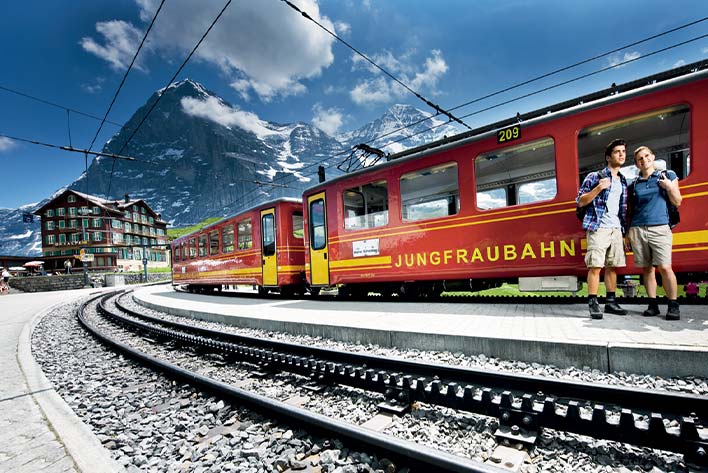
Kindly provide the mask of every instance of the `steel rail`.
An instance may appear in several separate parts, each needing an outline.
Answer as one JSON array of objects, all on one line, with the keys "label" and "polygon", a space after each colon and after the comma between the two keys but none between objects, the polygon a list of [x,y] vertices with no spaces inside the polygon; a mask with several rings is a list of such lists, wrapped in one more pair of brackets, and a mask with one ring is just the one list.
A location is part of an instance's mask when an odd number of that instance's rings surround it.
[{"label": "steel rail", "polygon": [[203,328],[177,322],[171,322],[134,311],[116,300],[115,304],[122,311],[136,318],[184,331],[190,332],[203,337],[212,338],[231,343],[257,347],[274,352],[280,352],[310,358],[323,359],[327,362],[363,366],[376,371],[384,370],[393,373],[403,372],[411,376],[438,379],[441,384],[453,382],[459,385],[472,384],[493,388],[528,393],[540,393],[566,399],[588,401],[605,404],[623,406],[635,410],[658,411],[677,416],[696,414],[699,418],[708,422],[708,397],[589,383],[582,383],[551,378],[458,367],[448,365],[424,363],[315,347],[252,337]]},{"label": "steel rail", "polygon": [[272,416],[278,417],[294,425],[304,425],[316,432],[338,438],[343,438],[404,462],[408,465],[419,467],[421,471],[471,473],[498,473],[506,470],[430,448],[422,445],[388,436],[356,425],[333,419],[262,396],[204,376],[151,356],[113,339],[103,334],[86,320],[84,312],[87,305],[99,298],[105,299],[116,294],[106,296],[100,295],[82,303],[77,310],[77,316],[82,326],[101,342],[131,358],[156,370],[216,394],[231,402],[249,407]]},{"label": "steel rail", "polygon": [[[586,384],[540,377],[491,372],[441,365],[433,365],[264,340],[169,322],[132,311],[117,301],[117,307],[132,316],[171,328],[159,328],[110,313],[100,303],[98,310],[124,324],[184,343],[191,343],[206,349],[273,369],[294,372],[327,383],[337,383],[383,393],[404,403],[420,401],[497,417],[504,428],[536,432],[544,427],[682,453],[689,462],[700,464],[708,464],[708,439],[699,433],[700,420],[708,418],[708,397],[593,384]],[[666,415],[680,418],[679,429],[667,429],[663,421]],[[606,405],[619,406],[620,411],[618,421]],[[648,421],[634,419],[634,413],[648,413]],[[592,403],[591,415],[580,413],[588,402]],[[521,399],[513,397],[512,390],[523,392]],[[172,328],[192,334],[176,333]]]}]

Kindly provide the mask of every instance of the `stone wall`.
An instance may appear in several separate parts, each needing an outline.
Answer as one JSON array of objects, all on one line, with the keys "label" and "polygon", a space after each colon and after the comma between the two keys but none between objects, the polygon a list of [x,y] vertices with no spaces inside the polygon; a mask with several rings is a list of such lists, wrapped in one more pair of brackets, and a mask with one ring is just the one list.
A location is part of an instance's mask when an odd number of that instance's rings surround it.
[{"label": "stone wall", "polygon": [[[64,290],[79,289],[84,288],[84,277],[82,273],[78,274],[24,277],[14,277],[10,279],[10,286],[24,292],[38,292]],[[124,273],[124,279],[126,284],[137,284],[143,282],[143,274],[138,274]],[[150,273],[148,276],[148,282],[166,281],[171,279],[171,273]],[[104,275],[100,274],[89,273],[89,279],[94,286],[101,286],[105,285],[105,280]]]},{"label": "stone wall", "polygon": [[22,277],[14,277],[10,279],[9,283],[11,287],[25,292],[38,292],[64,290],[79,289],[84,287],[84,279],[83,274],[65,274],[61,275],[42,276]]},{"label": "stone wall", "polygon": [[[132,273],[124,273],[125,284],[137,284],[145,282],[143,273],[138,274]],[[148,273],[148,282],[154,282],[171,280],[171,273]]]}]

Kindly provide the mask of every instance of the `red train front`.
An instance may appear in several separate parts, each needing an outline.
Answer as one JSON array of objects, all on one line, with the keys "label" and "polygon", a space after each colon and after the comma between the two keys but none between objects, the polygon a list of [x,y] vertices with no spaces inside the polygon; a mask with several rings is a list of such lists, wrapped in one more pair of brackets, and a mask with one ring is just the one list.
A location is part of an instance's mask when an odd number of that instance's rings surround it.
[{"label": "red train front", "polygon": [[278,289],[281,293],[290,294],[304,291],[304,255],[302,206],[300,200],[283,198],[260,205],[206,227],[201,230],[179,238],[172,242],[173,264],[173,285],[187,285],[189,290],[202,292],[216,289],[220,290],[223,285],[256,285],[261,293]]},{"label": "red train front", "polygon": [[[533,289],[576,289],[578,279],[585,277],[585,235],[573,212],[580,181],[590,172],[604,167],[604,146],[616,136],[627,140],[629,150],[645,144],[654,150],[658,159],[678,174],[684,199],[681,224],[674,230],[674,267],[678,274],[705,273],[708,266],[708,232],[704,209],[708,207],[708,140],[702,130],[708,129],[708,71],[700,71],[665,80],[646,81],[621,93],[605,93],[581,99],[504,128],[492,125],[487,133],[471,133],[400,154],[387,163],[326,182],[304,192],[303,201],[305,215],[307,280],[314,288],[341,285],[345,292],[367,292],[431,294],[448,289],[477,288],[519,278],[520,285]],[[622,172],[631,178],[636,171],[631,158]],[[625,273],[639,274],[630,255]]]}]

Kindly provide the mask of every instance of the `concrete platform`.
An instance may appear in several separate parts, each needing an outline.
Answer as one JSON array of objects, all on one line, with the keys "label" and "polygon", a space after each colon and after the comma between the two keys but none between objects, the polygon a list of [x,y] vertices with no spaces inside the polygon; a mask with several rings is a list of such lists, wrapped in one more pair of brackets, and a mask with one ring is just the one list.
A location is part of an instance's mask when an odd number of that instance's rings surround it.
[{"label": "concrete platform", "polygon": [[683,376],[708,377],[708,306],[681,306],[681,321],[668,321],[661,317],[642,317],[643,305],[624,305],[630,312],[626,317],[606,314],[602,320],[591,320],[586,304],[556,304],[552,305],[435,303],[366,301],[360,302],[325,300],[279,300],[244,297],[201,295],[175,292],[169,285],[139,288],[134,295],[143,305],[174,314],[245,327],[323,337],[352,343],[375,344],[385,347],[411,348],[479,354],[510,360],[553,364],[560,367],[588,367],[608,372],[619,371],[659,375],[664,377]]},{"label": "concrete platform", "polygon": [[89,428],[74,413],[56,392],[32,357],[30,341],[33,328],[57,304],[69,302],[96,290],[76,290],[26,294],[12,294],[0,296],[0,371],[2,375],[0,386],[0,471],[57,473],[62,472],[116,472],[125,470],[111,459],[109,452],[105,450]]}]

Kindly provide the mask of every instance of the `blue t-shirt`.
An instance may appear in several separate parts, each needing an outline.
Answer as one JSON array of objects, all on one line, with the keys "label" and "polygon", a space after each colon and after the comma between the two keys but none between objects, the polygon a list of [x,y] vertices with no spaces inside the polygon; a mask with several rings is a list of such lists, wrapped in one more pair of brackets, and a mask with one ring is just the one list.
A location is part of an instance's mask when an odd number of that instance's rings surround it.
[{"label": "blue t-shirt", "polygon": [[[662,171],[655,171],[648,179],[644,179],[639,176],[632,185],[633,191],[629,192],[629,197],[632,207],[632,213],[630,226],[645,226],[668,225],[669,221],[668,210],[667,206],[668,196],[664,190],[658,184]],[[667,170],[666,178],[673,180],[677,179],[677,175],[672,170]]]}]

